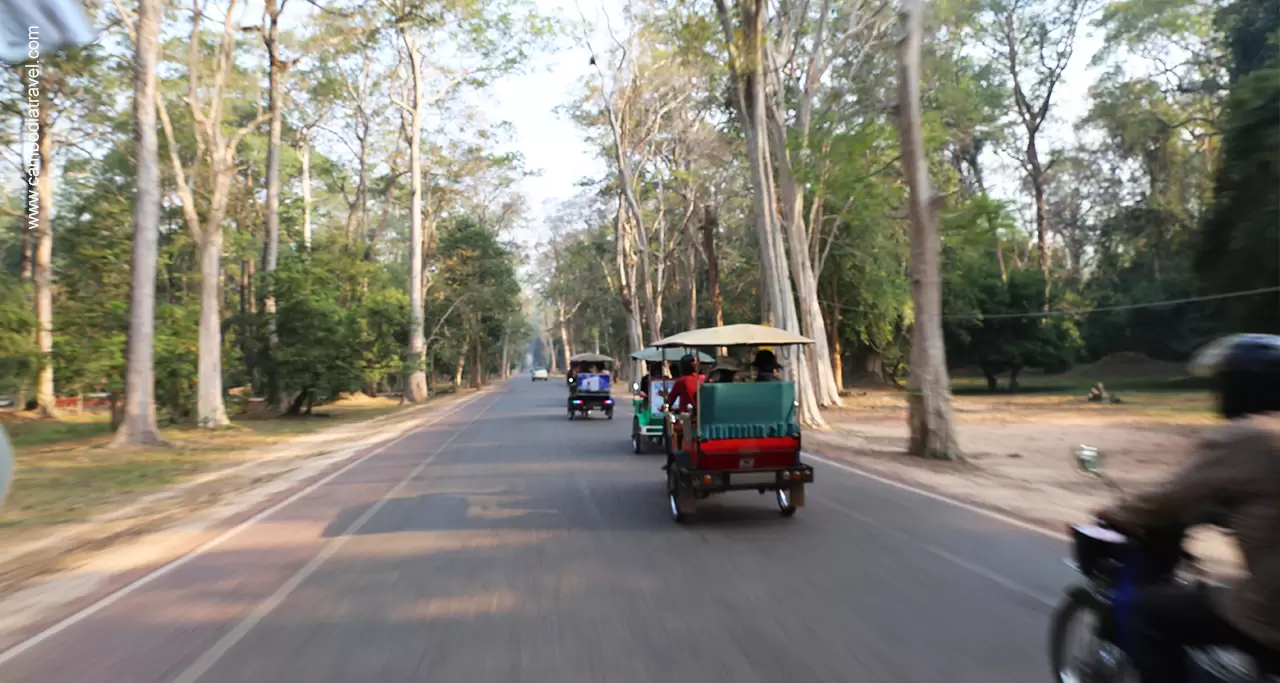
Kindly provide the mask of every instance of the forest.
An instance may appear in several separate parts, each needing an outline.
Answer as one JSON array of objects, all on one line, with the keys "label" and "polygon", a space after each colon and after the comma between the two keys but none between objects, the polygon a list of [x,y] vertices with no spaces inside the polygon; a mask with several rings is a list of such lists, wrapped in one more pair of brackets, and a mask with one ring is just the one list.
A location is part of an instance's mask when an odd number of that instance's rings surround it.
[{"label": "forest", "polygon": [[[552,31],[545,18],[520,0],[433,5],[399,1],[309,3],[272,0],[253,8],[238,0],[196,0],[190,3],[91,1],[85,9],[101,33],[98,43],[43,57],[38,73],[12,68],[3,101],[5,161],[13,171],[0,204],[5,226],[0,241],[0,394],[48,419],[91,401],[110,404],[115,423],[125,419],[131,326],[154,319],[153,359],[154,395],[140,403],[145,433],[154,434],[155,421],[221,427],[253,401],[273,412],[296,415],[346,393],[400,393],[417,403],[431,393],[505,376],[531,336],[517,272],[522,258],[509,233],[525,216],[524,201],[513,186],[528,173],[520,157],[502,149],[511,133],[504,122],[479,118],[473,94],[522,69],[529,55],[545,48]],[[29,108],[28,83],[40,93]],[[138,277],[138,263],[155,278]]]},{"label": "forest", "polygon": [[[593,349],[621,358],[652,340],[692,327],[759,320],[804,333],[816,346],[786,362],[804,386],[802,414],[811,425],[855,382],[896,385],[913,375],[912,337],[918,326],[911,257],[913,214],[935,217],[940,250],[940,322],[948,368],[979,373],[995,391],[1015,388],[1022,370],[1053,372],[1123,351],[1175,362],[1222,332],[1280,332],[1280,56],[1280,1],[947,0],[923,4],[914,44],[907,10],[881,0],[633,0],[608,17],[604,35],[522,0],[330,2],[218,0],[93,2],[85,8],[103,34],[96,44],[45,57],[37,73],[14,67],[0,101],[6,180],[0,207],[0,395],[53,419],[67,401],[105,400],[126,438],[148,440],[156,420],[219,428],[251,401],[293,415],[345,393],[401,393],[407,401],[512,372],[532,339],[534,362],[562,371],[570,354]],[[577,196],[554,207],[531,254],[511,236],[530,216],[519,182],[533,172],[510,147],[511,126],[482,116],[482,93],[498,79],[519,77],[536,53],[572,49],[593,67],[559,108],[606,161],[606,174],[581,179]],[[912,198],[901,91],[918,70],[922,172],[933,195]],[[1093,67],[1085,102],[1067,102],[1066,74],[1078,62]],[[1096,55],[1079,49],[1085,33],[1102,37]],[[919,48],[916,72],[904,70],[911,43]]]}]

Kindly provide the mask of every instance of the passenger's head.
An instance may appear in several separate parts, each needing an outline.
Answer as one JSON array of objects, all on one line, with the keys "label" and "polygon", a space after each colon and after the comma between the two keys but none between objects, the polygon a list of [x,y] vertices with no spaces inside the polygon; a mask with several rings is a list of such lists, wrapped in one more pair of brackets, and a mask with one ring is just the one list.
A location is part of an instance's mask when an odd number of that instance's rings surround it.
[{"label": "passenger's head", "polygon": [[763,374],[772,374],[781,368],[777,361],[775,354],[771,351],[767,350],[761,350],[756,353],[752,365],[757,371]]},{"label": "passenger's head", "polygon": [[1223,337],[1204,347],[1195,354],[1191,362],[1192,375],[1212,378],[1214,390],[1218,398],[1220,411],[1223,416],[1232,419],[1260,413],[1280,411],[1280,336],[1256,334]]},{"label": "passenger's head", "polygon": [[649,375],[655,377],[660,377],[662,373],[662,362],[647,362],[647,370]]},{"label": "passenger's head", "polygon": [[696,370],[697,360],[693,354],[687,354],[680,359],[680,366],[683,374],[687,375],[694,374]]}]

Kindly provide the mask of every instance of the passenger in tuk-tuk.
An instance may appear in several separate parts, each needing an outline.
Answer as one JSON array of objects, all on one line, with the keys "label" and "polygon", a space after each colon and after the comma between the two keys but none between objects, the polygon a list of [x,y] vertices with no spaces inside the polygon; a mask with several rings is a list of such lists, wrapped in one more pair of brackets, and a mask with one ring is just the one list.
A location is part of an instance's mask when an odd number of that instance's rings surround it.
[{"label": "passenger in tuk-tuk", "polygon": [[707,381],[709,383],[732,383],[736,381],[737,376],[740,371],[738,367],[731,359],[725,358],[721,358],[716,361],[716,365],[709,371]]},{"label": "passenger in tuk-tuk", "polygon": [[[677,408],[683,412],[692,412],[696,409],[697,391],[700,384],[706,380],[706,376],[698,372],[697,359],[694,355],[685,355],[680,361],[681,377],[674,382],[672,389],[664,404],[667,411],[672,412]],[[682,447],[683,436],[676,446],[678,450]],[[671,463],[671,457],[668,455],[668,467]]]},{"label": "passenger in tuk-tuk", "polygon": [[674,382],[672,389],[665,403],[667,409],[671,410],[678,399],[680,409],[692,408],[696,405],[697,387],[706,380],[706,376],[697,372],[697,361],[694,355],[685,355],[680,361],[681,377]]},{"label": "passenger in tuk-tuk", "polygon": [[767,350],[759,350],[752,363],[752,367],[756,370],[756,374],[754,378],[754,382],[770,382],[781,381],[777,373],[783,369],[781,365],[777,362],[775,354],[771,351]]},{"label": "passenger in tuk-tuk", "polygon": [[641,393],[649,395],[651,380],[655,379],[660,380],[665,379],[662,362],[651,361],[646,363],[647,371],[644,377],[642,377],[639,384]]}]

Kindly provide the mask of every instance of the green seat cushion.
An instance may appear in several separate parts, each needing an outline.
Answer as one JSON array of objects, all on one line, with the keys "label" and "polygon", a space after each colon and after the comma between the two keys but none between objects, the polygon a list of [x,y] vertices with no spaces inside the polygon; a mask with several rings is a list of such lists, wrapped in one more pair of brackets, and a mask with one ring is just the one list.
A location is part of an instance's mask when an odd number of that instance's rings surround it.
[{"label": "green seat cushion", "polygon": [[698,415],[701,437],[709,439],[761,438],[799,435],[800,431],[795,412],[795,387],[793,382],[759,382],[761,383],[702,384],[698,404]]}]

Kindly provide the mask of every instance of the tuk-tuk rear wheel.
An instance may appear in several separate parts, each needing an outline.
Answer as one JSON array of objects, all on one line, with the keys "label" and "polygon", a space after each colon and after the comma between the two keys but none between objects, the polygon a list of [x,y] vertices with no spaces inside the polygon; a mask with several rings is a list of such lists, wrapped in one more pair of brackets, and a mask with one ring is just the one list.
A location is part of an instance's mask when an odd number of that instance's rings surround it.
[{"label": "tuk-tuk rear wheel", "polygon": [[791,517],[796,513],[797,509],[792,498],[792,492],[790,488],[777,488],[776,493],[777,503],[781,514],[786,517]]},{"label": "tuk-tuk rear wheel", "polygon": [[[671,517],[677,523],[686,523],[693,510],[694,502],[690,493],[681,490],[678,475],[673,466],[668,472],[668,499]],[[682,502],[687,502],[687,505],[682,505]],[[686,498],[690,500],[681,501]]]}]

